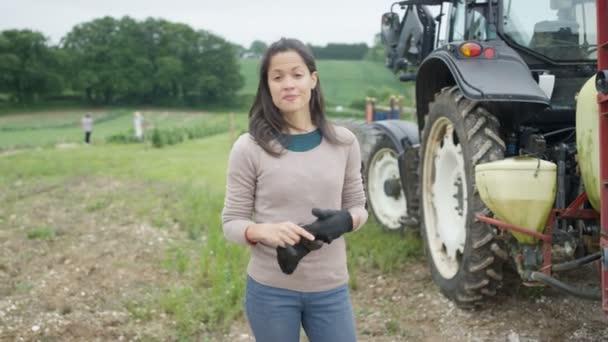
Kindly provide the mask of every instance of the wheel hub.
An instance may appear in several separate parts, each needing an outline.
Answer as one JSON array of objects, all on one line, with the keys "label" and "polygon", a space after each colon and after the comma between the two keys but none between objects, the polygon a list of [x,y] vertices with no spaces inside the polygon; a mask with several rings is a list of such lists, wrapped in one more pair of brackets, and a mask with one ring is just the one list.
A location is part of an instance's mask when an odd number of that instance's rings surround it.
[{"label": "wheel hub", "polygon": [[384,183],[384,191],[386,195],[387,196],[392,197],[396,199],[398,199],[401,194],[402,190],[401,189],[401,183],[399,179],[390,178],[392,179],[387,179]]}]

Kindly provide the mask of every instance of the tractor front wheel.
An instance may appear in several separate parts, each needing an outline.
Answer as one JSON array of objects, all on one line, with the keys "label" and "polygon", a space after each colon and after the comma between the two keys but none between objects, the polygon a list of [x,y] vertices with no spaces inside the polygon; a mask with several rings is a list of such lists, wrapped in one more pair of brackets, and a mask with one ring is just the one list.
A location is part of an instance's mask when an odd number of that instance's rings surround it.
[{"label": "tractor front wheel", "polygon": [[471,307],[482,302],[489,296],[494,296],[502,281],[502,265],[508,254],[500,246],[491,227],[484,223],[475,220],[475,215],[487,211],[475,187],[474,167],[478,164],[503,159],[505,146],[499,134],[499,121],[477,102],[466,99],[457,87],[448,87],[437,93],[428,113],[422,135],[422,150],[420,167],[421,213],[422,233],[425,244],[425,250],[433,279],[443,293],[461,307]]}]

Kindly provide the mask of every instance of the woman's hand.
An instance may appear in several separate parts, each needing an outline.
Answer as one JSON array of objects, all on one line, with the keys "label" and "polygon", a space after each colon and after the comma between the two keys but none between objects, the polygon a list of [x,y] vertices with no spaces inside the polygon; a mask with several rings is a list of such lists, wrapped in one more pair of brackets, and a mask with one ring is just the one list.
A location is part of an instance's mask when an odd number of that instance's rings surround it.
[{"label": "woman's hand", "polygon": [[315,239],[314,236],[303,228],[291,222],[287,221],[286,222],[276,223],[267,223],[250,225],[245,232],[246,236],[250,241],[259,242],[263,244],[274,248],[279,247],[285,247],[288,245],[292,246],[298,243],[302,237],[311,241]]}]

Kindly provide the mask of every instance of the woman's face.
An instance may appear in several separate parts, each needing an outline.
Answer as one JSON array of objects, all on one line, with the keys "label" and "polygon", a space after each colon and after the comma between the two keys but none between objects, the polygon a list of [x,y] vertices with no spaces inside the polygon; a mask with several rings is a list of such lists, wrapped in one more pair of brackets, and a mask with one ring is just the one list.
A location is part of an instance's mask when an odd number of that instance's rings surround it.
[{"label": "woman's face", "polygon": [[284,51],[276,54],[271,58],[268,71],[268,85],[274,105],[285,115],[303,114],[310,115],[309,103],[311,96],[311,91],[315,88],[317,80],[317,72],[310,73],[310,72],[301,56],[296,51]]}]

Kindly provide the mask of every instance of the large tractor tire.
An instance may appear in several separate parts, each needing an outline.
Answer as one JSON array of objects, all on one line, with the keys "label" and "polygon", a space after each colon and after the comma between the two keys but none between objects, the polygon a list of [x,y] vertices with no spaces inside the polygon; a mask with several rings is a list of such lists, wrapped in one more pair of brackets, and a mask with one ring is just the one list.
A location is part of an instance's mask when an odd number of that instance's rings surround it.
[{"label": "large tractor tire", "polygon": [[435,100],[431,103],[422,134],[420,170],[421,212],[422,233],[425,245],[425,250],[433,279],[443,293],[460,307],[465,308],[475,307],[494,295],[502,283],[502,267],[508,255],[495,238],[495,233],[489,225],[475,220],[475,215],[481,213],[487,214],[488,210],[481,199],[475,185],[474,169],[475,165],[504,158],[505,145],[499,134],[499,121],[478,103],[465,98],[458,87],[447,87],[435,95]]},{"label": "large tractor tire", "polygon": [[399,170],[397,149],[391,140],[387,135],[376,129],[374,134],[378,137],[374,139],[375,143],[372,146],[366,166],[366,188],[368,204],[369,208],[383,228],[389,231],[400,231],[405,225],[407,218],[407,200],[402,187]]}]

